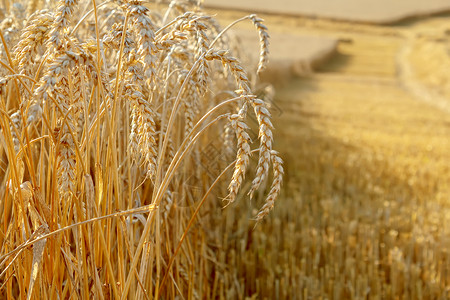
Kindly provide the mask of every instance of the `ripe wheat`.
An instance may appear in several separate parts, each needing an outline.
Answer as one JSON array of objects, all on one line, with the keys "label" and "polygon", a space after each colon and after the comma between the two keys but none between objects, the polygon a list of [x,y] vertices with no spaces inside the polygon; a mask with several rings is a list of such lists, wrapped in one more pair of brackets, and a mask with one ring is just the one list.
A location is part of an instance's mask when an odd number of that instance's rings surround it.
[{"label": "ripe wheat", "polygon": [[[251,166],[251,152],[260,153],[251,190],[252,195],[268,177],[270,165],[274,172],[272,187],[265,204],[255,218],[259,222],[272,208],[279,193],[283,174],[282,161],[272,147],[272,125],[266,101],[257,98],[250,79],[263,69],[268,60],[268,33],[262,19],[252,15],[239,20],[251,20],[257,28],[261,41],[261,56],[257,72],[248,72],[230,50],[232,46],[226,30],[191,1],[174,1],[166,8],[136,0],[95,3],[91,1],[61,0],[44,10],[41,2],[17,3],[2,12],[6,15],[0,25],[1,40],[0,55],[0,123],[1,133],[0,162],[6,171],[0,175],[0,206],[5,234],[0,234],[0,296],[11,298],[38,295],[43,298],[141,298],[145,294],[157,298],[174,298],[178,295],[189,298],[214,298],[218,288],[211,288],[220,272],[210,258],[213,248],[206,228],[215,222],[214,211],[220,211],[223,204],[215,199],[225,196],[229,204],[238,199],[247,171]],[[252,113],[258,121],[259,145],[254,146],[249,133],[251,129],[247,124]],[[227,196],[225,176],[231,176]],[[202,226],[189,231],[196,221]],[[34,244],[33,253],[24,250]],[[208,197],[213,190],[216,198]]]}]

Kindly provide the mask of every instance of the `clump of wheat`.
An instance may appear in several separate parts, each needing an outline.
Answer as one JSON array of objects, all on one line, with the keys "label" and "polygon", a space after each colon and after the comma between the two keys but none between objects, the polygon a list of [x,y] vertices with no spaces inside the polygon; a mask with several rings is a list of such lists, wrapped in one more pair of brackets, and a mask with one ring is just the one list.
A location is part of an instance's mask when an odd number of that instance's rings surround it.
[{"label": "clump of wheat", "polygon": [[[147,292],[158,298],[175,298],[177,294],[190,297],[214,297],[212,274],[219,274],[207,259],[208,245],[206,231],[199,229],[187,234],[198,216],[203,227],[214,220],[204,213],[221,207],[220,201],[204,201],[214,188],[217,194],[227,192],[219,185],[234,165],[226,199],[230,203],[236,200],[250,164],[251,153],[259,151],[258,165],[251,189],[251,195],[266,181],[271,164],[274,171],[273,183],[266,202],[256,219],[260,220],[268,213],[280,191],[283,171],[281,158],[272,149],[272,125],[265,101],[256,98],[249,74],[231,52],[226,30],[191,1],[174,1],[165,9],[136,0],[95,3],[91,1],[61,0],[43,11],[39,1],[32,1],[26,5],[16,4],[9,10],[1,24],[0,117],[1,138],[0,157],[4,172],[1,176],[0,205],[6,234],[0,235],[2,295],[9,297],[31,297],[33,291],[45,298],[68,298],[140,297]],[[258,72],[267,64],[268,40],[267,29],[258,17],[251,15],[240,20],[250,19],[257,27],[261,40],[261,56]],[[259,145],[253,150],[247,122],[253,113],[258,121]],[[229,157],[233,137],[237,140],[236,161],[228,160],[225,172],[222,157]],[[192,284],[198,272],[203,272],[200,283]],[[22,249],[35,244],[32,255]],[[221,138],[224,126],[228,128],[226,140]],[[228,100],[218,95],[232,95]],[[196,211],[185,209],[197,205]]]}]

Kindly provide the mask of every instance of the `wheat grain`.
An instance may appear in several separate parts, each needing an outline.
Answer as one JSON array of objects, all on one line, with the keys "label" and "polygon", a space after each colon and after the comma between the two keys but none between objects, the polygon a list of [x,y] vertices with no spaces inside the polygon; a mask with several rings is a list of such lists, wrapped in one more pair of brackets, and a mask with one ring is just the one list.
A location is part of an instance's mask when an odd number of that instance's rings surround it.
[{"label": "wheat grain", "polygon": [[11,126],[10,130],[14,147],[15,152],[18,153],[20,149],[20,147],[21,141],[20,143],[21,136],[18,135],[21,134],[22,124],[22,120],[20,111],[16,111],[15,113],[11,114],[10,118],[11,122]]}]

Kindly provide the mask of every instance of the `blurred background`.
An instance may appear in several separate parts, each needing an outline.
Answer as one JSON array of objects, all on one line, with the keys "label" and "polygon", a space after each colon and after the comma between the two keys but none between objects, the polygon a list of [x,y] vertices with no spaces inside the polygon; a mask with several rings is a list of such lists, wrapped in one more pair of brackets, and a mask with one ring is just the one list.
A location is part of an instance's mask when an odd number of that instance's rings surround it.
[{"label": "blurred background", "polygon": [[[215,14],[224,26],[249,13],[256,13],[266,21],[271,37],[269,66],[260,79],[274,87],[271,101],[276,130],[274,147],[280,151],[285,161],[286,176],[282,195],[275,206],[274,212],[252,232],[252,240],[235,255],[237,278],[247,278],[245,295],[264,296],[269,299],[284,298],[311,299],[448,299],[450,283],[450,231],[447,225],[450,219],[449,185],[450,131],[450,43],[450,1],[431,1],[283,0],[277,1],[205,0],[204,5],[210,13]],[[244,47],[248,66],[256,65],[259,53],[257,35],[250,23],[241,23],[233,30]],[[237,246],[247,233],[234,237]],[[234,212],[225,210],[226,215]]]}]

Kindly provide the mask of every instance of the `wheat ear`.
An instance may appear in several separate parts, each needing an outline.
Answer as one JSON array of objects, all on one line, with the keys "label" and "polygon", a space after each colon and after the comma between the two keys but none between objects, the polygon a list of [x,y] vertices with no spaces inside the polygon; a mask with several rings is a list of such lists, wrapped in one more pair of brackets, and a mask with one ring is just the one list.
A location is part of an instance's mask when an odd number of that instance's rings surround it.
[{"label": "wheat ear", "polygon": [[19,71],[19,73],[27,75],[33,74],[33,69],[36,58],[39,54],[39,47],[44,44],[48,37],[49,32],[53,23],[54,15],[50,13],[43,13],[41,14],[37,14],[30,24],[23,30],[18,43],[14,49],[15,63]]},{"label": "wheat ear", "polygon": [[154,76],[156,75],[155,70],[155,61],[158,50],[155,44],[155,36],[154,32],[155,26],[149,16],[149,9],[143,5],[143,1],[134,0],[129,2],[127,9],[128,12],[133,21],[133,27],[138,37],[138,48],[137,55],[143,60],[144,76],[147,80],[147,84],[155,80]]},{"label": "wheat ear", "polygon": [[61,50],[63,47],[63,43],[67,38],[65,30],[69,27],[69,20],[75,9],[78,3],[78,0],[61,0],[58,2],[58,6],[56,14],[51,30],[49,34],[49,41],[57,50]]},{"label": "wheat ear", "polygon": [[274,179],[272,184],[271,189],[266,199],[266,202],[260,210],[256,217],[256,220],[259,221],[269,214],[270,210],[272,210],[274,206],[275,201],[280,194],[284,171],[283,166],[282,167],[283,162],[279,155],[276,151],[272,150],[270,154],[271,154],[272,161],[274,174]]},{"label": "wheat ear", "polygon": [[252,187],[250,191],[250,197],[252,197],[254,192],[258,189],[266,177],[268,172],[271,158],[272,142],[273,138],[272,133],[273,126],[270,120],[270,114],[265,105],[264,101],[260,99],[252,99],[251,102],[253,106],[255,114],[256,114],[259,126],[259,138],[260,140],[259,157],[256,175],[252,183]]},{"label": "wheat ear", "polygon": [[257,29],[259,34],[260,44],[260,54],[258,66],[257,70],[257,74],[260,74],[266,67],[268,62],[269,50],[269,36],[267,27],[261,22],[265,21],[253,14],[249,16],[249,18],[253,23]]},{"label": "wheat ear", "polygon": [[245,131],[250,128],[243,122],[243,118],[244,110],[240,110],[239,114],[234,114],[229,117],[230,123],[231,128],[233,128],[236,134],[237,140],[237,154],[235,166],[233,176],[228,188],[229,193],[226,199],[228,202],[227,204],[234,202],[240,187],[245,177],[245,173],[248,166],[251,152],[250,144],[251,142],[250,136]]}]

